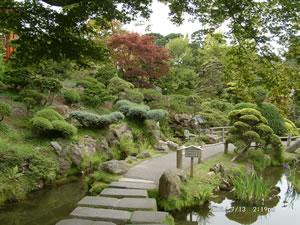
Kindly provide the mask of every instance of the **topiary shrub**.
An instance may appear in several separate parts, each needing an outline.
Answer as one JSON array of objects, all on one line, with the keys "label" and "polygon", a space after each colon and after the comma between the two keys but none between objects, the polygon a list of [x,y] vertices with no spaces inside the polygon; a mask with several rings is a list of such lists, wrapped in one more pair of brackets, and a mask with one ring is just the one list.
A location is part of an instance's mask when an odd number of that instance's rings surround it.
[{"label": "topiary shrub", "polygon": [[299,136],[299,132],[295,124],[291,121],[285,118],[284,121],[285,129],[287,134],[290,135],[295,136]]},{"label": "topiary shrub", "polygon": [[285,135],[287,132],[286,128],[285,130],[285,125],[283,116],[279,113],[279,111],[276,106],[270,103],[264,103],[260,105],[257,108],[261,113],[267,120],[269,125],[277,135]]},{"label": "topiary shrub", "polygon": [[134,85],[133,84],[122,79],[118,77],[112,77],[114,78],[110,79],[107,87],[112,94],[117,94],[128,89],[133,89],[134,87]]},{"label": "topiary shrub", "polygon": [[257,105],[252,103],[245,102],[241,102],[241,103],[236,104],[233,109],[237,110],[245,108],[251,108],[256,109],[257,107]]},{"label": "topiary shrub", "polygon": [[147,113],[147,119],[151,120],[160,121],[166,118],[168,114],[167,111],[160,109],[156,109],[152,110],[149,110]]},{"label": "topiary shrub", "polygon": [[71,89],[66,89],[68,90],[64,90],[63,95],[66,102],[66,103],[70,104],[77,103],[80,101],[80,95],[77,90]]},{"label": "topiary shrub", "polygon": [[52,109],[48,108],[41,110],[34,114],[34,116],[31,120],[31,128],[33,132],[43,136],[65,137],[69,137],[74,136],[77,132],[77,128],[72,125],[66,122],[64,119],[59,113]]},{"label": "topiary shrub", "polygon": [[159,121],[163,119],[167,116],[167,112],[164,110],[159,109],[155,110],[150,110],[150,107],[146,106],[148,105],[138,104],[134,103],[127,100],[121,100],[116,103],[116,107],[117,107],[119,111],[120,111],[125,114],[124,115],[130,119],[139,120],[146,120],[146,119]]},{"label": "topiary shrub", "polygon": [[143,92],[142,94],[138,89],[127,89],[123,92],[119,93],[119,99],[123,99],[128,100],[135,103],[142,103],[144,98]]},{"label": "topiary shrub", "polygon": [[27,110],[30,110],[37,106],[44,105],[46,104],[47,97],[42,93],[36,90],[28,89],[24,89],[26,90],[21,91],[20,96],[20,101],[23,101],[26,105]]},{"label": "topiary shrub", "polygon": [[252,143],[256,143],[256,146],[265,150],[266,153],[270,153],[278,162],[282,162],[282,156],[283,146],[278,136],[273,132],[272,128],[268,126],[268,122],[267,121],[258,110],[250,108],[245,108],[238,110],[234,110],[229,113],[229,118],[234,127],[229,130],[229,134],[227,140],[228,143],[233,143],[236,147],[236,152],[241,154],[247,152],[250,148]]},{"label": "topiary shrub", "polygon": [[0,102],[0,122],[4,120],[5,116],[10,116],[11,112],[11,107],[7,104],[3,102]]},{"label": "topiary shrub", "polygon": [[105,115],[99,115],[97,114],[84,111],[75,111],[70,113],[70,118],[76,119],[82,126],[90,128],[100,128],[105,127],[124,119],[124,115],[120,112],[115,112]]},{"label": "topiary shrub", "polygon": [[53,130],[56,132],[61,133],[62,136],[64,136],[68,137],[73,136],[77,133],[77,129],[71,124],[70,124],[63,120],[56,120],[52,122]]},{"label": "topiary shrub", "polygon": [[5,72],[4,71],[3,79],[3,83],[5,84],[11,88],[16,89],[20,89],[25,87],[31,83],[33,78],[33,74],[31,73],[26,69],[16,69],[12,70],[9,70]]}]

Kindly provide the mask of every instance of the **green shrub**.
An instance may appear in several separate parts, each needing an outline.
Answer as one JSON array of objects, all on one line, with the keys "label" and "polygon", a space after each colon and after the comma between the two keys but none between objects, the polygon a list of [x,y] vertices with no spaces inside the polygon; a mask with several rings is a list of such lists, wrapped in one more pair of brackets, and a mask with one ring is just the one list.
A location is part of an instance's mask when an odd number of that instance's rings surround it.
[{"label": "green shrub", "polygon": [[32,128],[35,132],[42,133],[42,134],[47,132],[48,131],[53,129],[53,125],[52,124],[48,119],[41,117],[35,116],[37,117],[32,118],[31,120],[31,124]]},{"label": "green shrub", "polygon": [[63,93],[64,98],[66,102],[70,104],[77,103],[80,101],[80,96],[77,90],[71,89],[67,89],[69,90],[65,90]]},{"label": "green shrub", "polygon": [[66,122],[62,116],[59,113],[52,109],[48,108],[41,110],[34,114],[34,116],[30,121],[31,127],[34,133],[36,133],[43,136],[53,136],[70,137],[76,134],[77,132],[77,128],[72,125]]},{"label": "green shrub", "polygon": [[291,121],[285,118],[284,121],[284,122],[286,133],[286,134],[290,135],[289,134],[293,136],[299,136],[299,132],[295,124]]},{"label": "green shrub", "polygon": [[42,93],[40,91],[29,89],[24,89],[20,94],[20,100],[24,102],[26,104],[27,110],[29,110],[37,106],[44,105],[46,102],[47,97]]},{"label": "green shrub", "polygon": [[229,118],[234,127],[229,130],[229,135],[226,141],[234,144],[237,152],[245,153],[250,147],[253,142],[256,143],[276,160],[281,163],[282,157],[283,146],[278,136],[275,135],[271,127],[269,127],[267,121],[260,112],[254,109],[250,108],[244,108],[240,110],[234,110],[229,113]]},{"label": "green shrub", "polygon": [[137,89],[126,89],[125,91],[120,93],[119,95],[119,99],[123,99],[128,100],[135,103],[142,103],[144,98],[144,95]]},{"label": "green shrub", "polygon": [[54,131],[59,133],[59,136],[69,137],[74,136],[77,132],[77,128],[63,120],[56,120],[52,122],[53,129]]},{"label": "green shrub", "polygon": [[33,78],[33,74],[31,73],[26,69],[17,69],[13,70],[9,70],[5,72],[4,73],[3,79],[3,83],[7,85],[12,88],[17,89],[23,88],[30,84],[31,83]]},{"label": "green shrub", "polygon": [[237,110],[245,108],[251,108],[256,109],[257,107],[257,105],[255,104],[246,102],[246,103],[244,102],[243,102],[236,104],[234,107],[235,110]]},{"label": "green shrub", "polygon": [[168,114],[167,111],[160,109],[157,109],[153,110],[149,110],[147,113],[147,119],[151,120],[160,121],[166,118]]},{"label": "green shrub", "polygon": [[95,84],[99,83],[97,79],[94,78],[89,76],[90,77],[85,77],[84,79],[77,81],[77,84],[75,85],[80,86],[86,88],[94,84]]},{"label": "green shrub", "polygon": [[277,135],[283,135],[287,132],[285,128],[284,119],[279,112],[276,106],[272,104],[268,103],[262,103],[258,108],[258,109],[267,120],[269,125]]},{"label": "green shrub", "polygon": [[144,101],[147,103],[154,101],[160,101],[158,100],[162,99],[163,95],[157,90],[153,89],[142,89],[142,92],[144,96]]},{"label": "green shrub", "polygon": [[115,65],[112,63],[108,63],[104,64],[99,67],[95,76],[97,80],[106,85],[111,79],[117,76],[117,72],[118,72]]},{"label": "green shrub", "polygon": [[74,111],[70,113],[70,118],[76,119],[82,126],[92,128],[101,128],[117,122],[124,119],[124,115],[120,112],[115,112],[105,115],[100,115],[84,111]]},{"label": "green shrub", "polygon": [[127,156],[131,155],[136,156],[139,152],[137,148],[133,142],[129,137],[123,136],[125,137],[121,137],[120,142],[120,148],[121,152],[125,153],[126,157]]},{"label": "green shrub", "polygon": [[232,182],[234,186],[234,194],[237,199],[246,203],[250,203],[255,205],[259,205],[263,204],[265,200],[266,200],[270,197],[271,193],[271,188],[265,183],[263,178],[262,177],[255,174],[251,174],[241,173],[238,175],[232,176]]},{"label": "green shrub", "polygon": [[0,122],[3,121],[4,117],[6,116],[10,116],[11,112],[11,107],[7,104],[3,102],[0,102]]},{"label": "green shrub", "polygon": [[126,81],[118,77],[112,77],[114,78],[110,79],[107,87],[112,94],[117,94],[128,89],[130,89],[134,88],[134,85],[129,82]]},{"label": "green shrub", "polygon": [[82,99],[87,105],[94,106],[94,107],[102,104],[106,101],[114,99],[113,98],[108,91],[104,85],[98,82],[96,83],[90,83],[85,87],[83,92],[82,95]]}]

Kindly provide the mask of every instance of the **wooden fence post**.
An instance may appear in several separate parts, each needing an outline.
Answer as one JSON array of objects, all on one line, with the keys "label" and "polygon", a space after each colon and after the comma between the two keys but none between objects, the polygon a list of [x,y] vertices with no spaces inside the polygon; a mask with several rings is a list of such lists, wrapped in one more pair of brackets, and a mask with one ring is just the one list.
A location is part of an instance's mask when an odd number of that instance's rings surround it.
[{"label": "wooden fence post", "polygon": [[226,140],[224,143],[224,154],[228,154],[228,146],[229,144]]},{"label": "wooden fence post", "polygon": [[225,128],[223,126],[222,131],[222,142],[225,142]]},{"label": "wooden fence post", "polygon": [[287,146],[289,147],[291,144],[291,134],[289,134],[287,140]]},{"label": "wooden fence post", "polygon": [[199,165],[202,161],[202,149],[198,158],[198,163]]},{"label": "wooden fence post", "polygon": [[182,149],[178,149],[177,152],[177,162],[176,166],[178,169],[182,169],[183,154],[183,150]]}]

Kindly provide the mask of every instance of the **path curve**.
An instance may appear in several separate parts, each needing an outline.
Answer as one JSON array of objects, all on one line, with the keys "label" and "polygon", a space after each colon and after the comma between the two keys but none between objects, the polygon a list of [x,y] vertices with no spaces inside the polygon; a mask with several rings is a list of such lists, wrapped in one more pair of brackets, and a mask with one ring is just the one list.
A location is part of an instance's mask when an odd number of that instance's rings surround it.
[{"label": "path curve", "polygon": [[[152,158],[130,168],[128,172],[124,176],[125,178],[136,179],[149,180],[158,183],[159,179],[163,173],[167,170],[176,168],[176,152],[172,152],[162,156]],[[224,143],[209,145],[205,146],[202,155],[202,160],[205,160],[215,155],[224,151]],[[189,167],[190,163],[190,158],[183,157],[183,168],[185,169]],[[233,145],[229,145],[229,150],[233,149]]]}]

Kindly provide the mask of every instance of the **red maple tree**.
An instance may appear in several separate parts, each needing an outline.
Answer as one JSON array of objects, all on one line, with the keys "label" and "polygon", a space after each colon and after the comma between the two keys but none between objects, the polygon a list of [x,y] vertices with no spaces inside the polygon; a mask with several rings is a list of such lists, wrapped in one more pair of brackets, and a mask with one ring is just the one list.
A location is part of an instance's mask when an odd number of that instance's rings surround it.
[{"label": "red maple tree", "polygon": [[108,45],[111,49],[113,54],[114,59],[118,67],[122,72],[124,76],[124,79],[134,83],[137,87],[151,87],[151,81],[159,79],[162,76],[168,73],[169,69],[169,61],[170,57],[167,49],[154,44],[154,36],[140,35],[136,33],[122,33],[120,34],[116,34],[109,38]]}]

